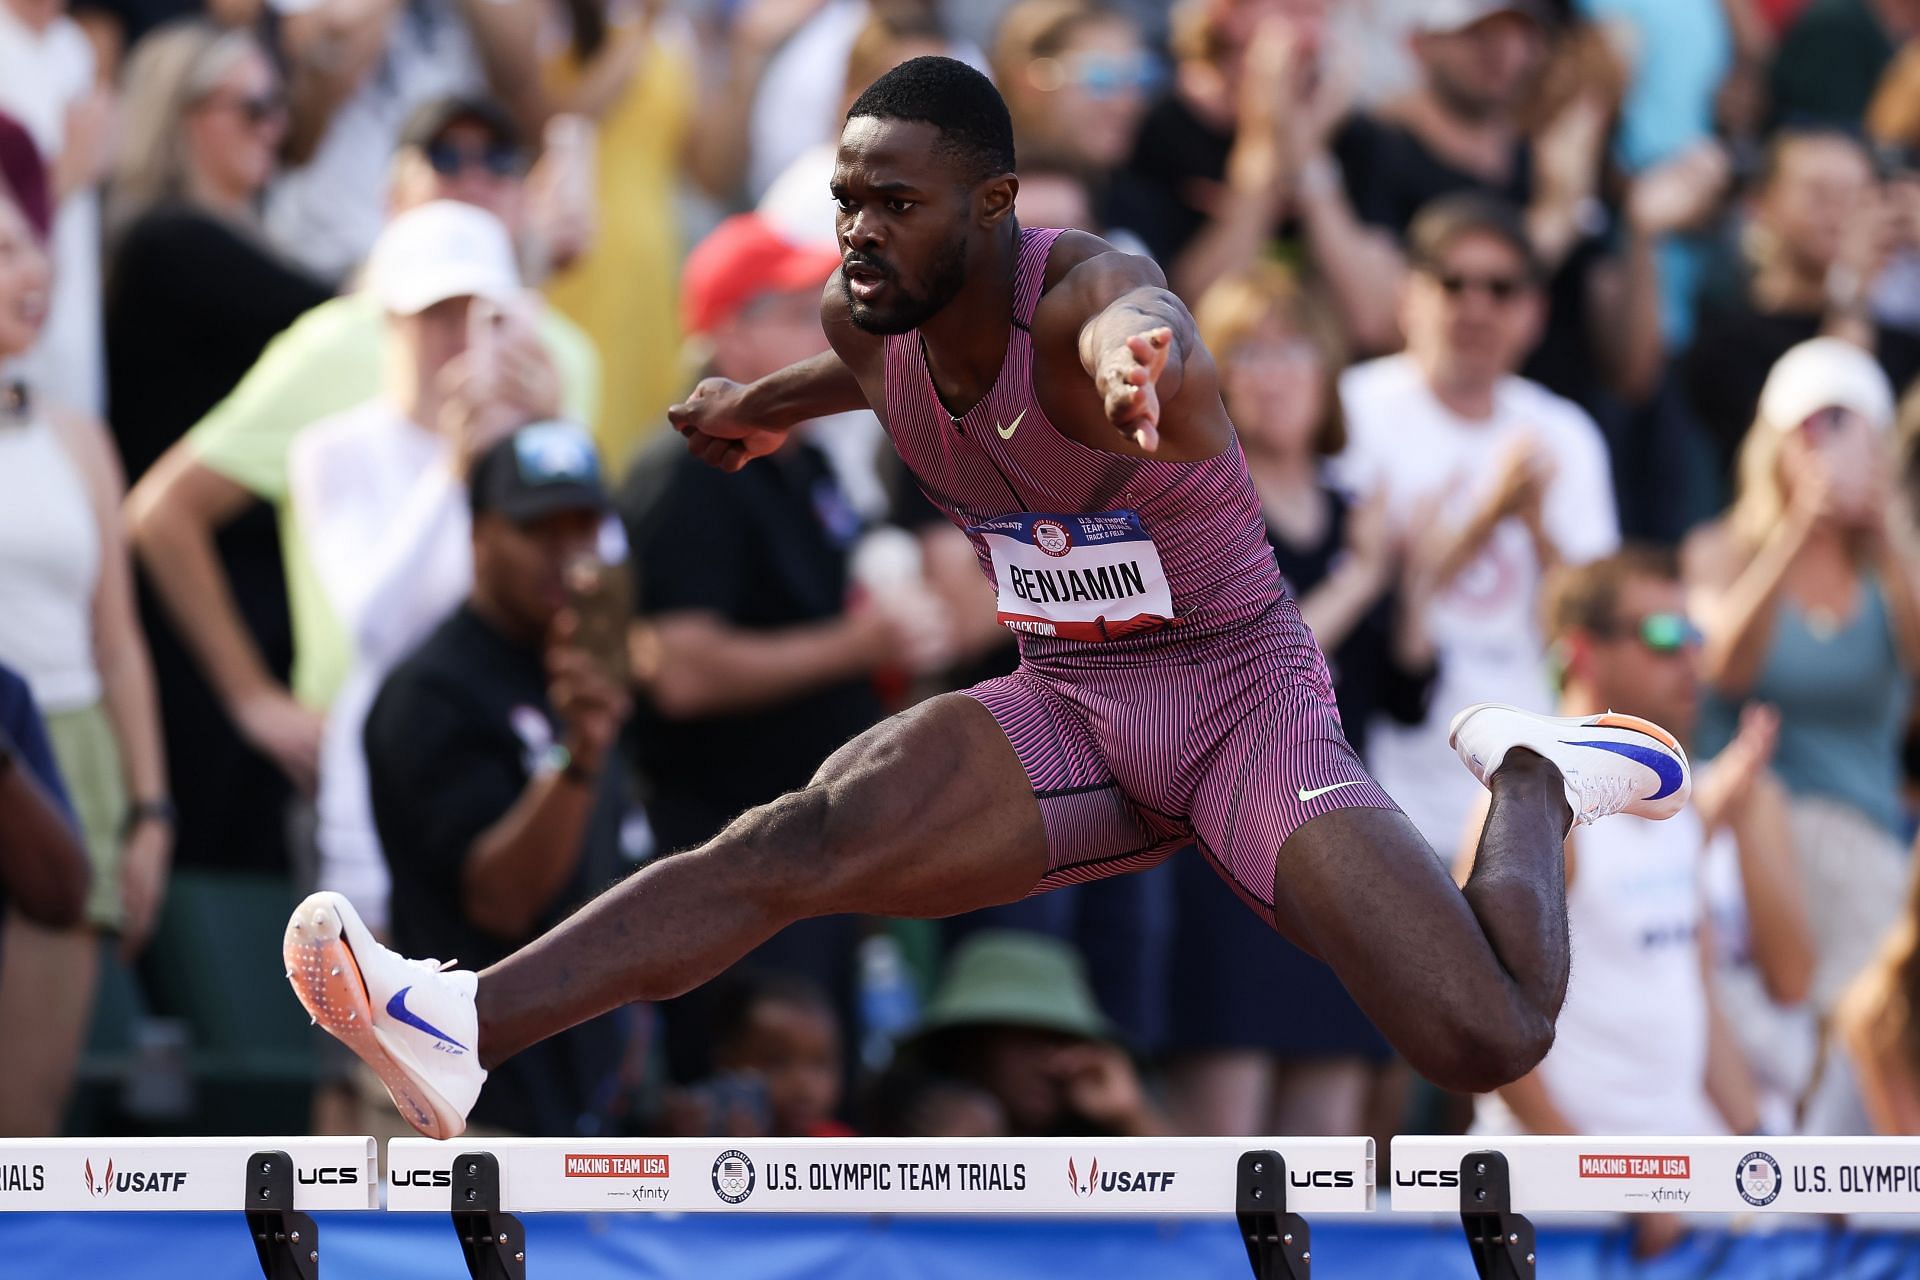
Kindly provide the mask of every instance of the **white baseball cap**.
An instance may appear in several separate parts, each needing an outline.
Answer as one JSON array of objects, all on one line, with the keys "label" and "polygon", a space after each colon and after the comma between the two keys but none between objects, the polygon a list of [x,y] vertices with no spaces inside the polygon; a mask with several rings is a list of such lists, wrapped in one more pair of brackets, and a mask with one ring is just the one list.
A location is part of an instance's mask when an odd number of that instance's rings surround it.
[{"label": "white baseball cap", "polygon": [[1545,20],[1540,6],[1530,0],[1423,0],[1413,16],[1413,30],[1427,34],[1449,34],[1462,31],[1496,15],[1512,14],[1530,19],[1538,25],[1545,26]]},{"label": "white baseball cap", "polygon": [[484,210],[463,202],[440,200],[420,205],[393,218],[380,233],[369,258],[365,284],[390,315],[414,315],[444,300],[461,297],[482,297],[504,302],[522,290],[511,238],[500,220]]},{"label": "white baseball cap", "polygon": [[1800,343],[1781,356],[1770,371],[1759,400],[1758,417],[1781,431],[1793,431],[1822,410],[1839,407],[1856,412],[1882,431],[1891,426],[1896,412],[1892,384],[1876,359],[1862,348],[1837,338],[1822,337]]}]

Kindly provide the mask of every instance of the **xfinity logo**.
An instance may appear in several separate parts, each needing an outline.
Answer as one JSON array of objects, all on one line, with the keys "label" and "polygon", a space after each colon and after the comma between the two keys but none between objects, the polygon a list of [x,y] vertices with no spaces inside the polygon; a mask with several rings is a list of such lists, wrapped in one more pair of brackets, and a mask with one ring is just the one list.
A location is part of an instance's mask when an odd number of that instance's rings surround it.
[{"label": "xfinity logo", "polygon": [[1399,1187],[1416,1188],[1455,1188],[1459,1186],[1460,1174],[1457,1169],[1423,1169],[1403,1170],[1395,1169],[1394,1174],[1394,1185]]},{"label": "xfinity logo", "polygon": [[112,1159],[108,1160],[103,1171],[97,1177],[90,1158],[84,1164],[85,1183],[90,1194],[96,1198],[104,1198],[113,1192],[136,1194],[177,1191],[182,1189],[188,1174],[184,1171],[116,1171]]},{"label": "xfinity logo", "polygon": [[451,1169],[422,1169],[408,1170],[394,1169],[391,1174],[393,1185],[400,1187],[451,1187]]},{"label": "xfinity logo", "polygon": [[339,1167],[318,1167],[307,1170],[297,1170],[297,1180],[302,1185],[320,1185],[324,1186],[345,1185],[357,1185],[359,1181],[358,1170],[352,1167],[341,1166]]},{"label": "xfinity logo", "polygon": [[1076,1197],[1089,1197],[1098,1192],[1161,1192],[1169,1189],[1176,1176],[1175,1171],[1101,1170],[1097,1158],[1091,1161],[1084,1179],[1080,1177],[1075,1161],[1070,1158],[1068,1165],[1069,1182]]}]

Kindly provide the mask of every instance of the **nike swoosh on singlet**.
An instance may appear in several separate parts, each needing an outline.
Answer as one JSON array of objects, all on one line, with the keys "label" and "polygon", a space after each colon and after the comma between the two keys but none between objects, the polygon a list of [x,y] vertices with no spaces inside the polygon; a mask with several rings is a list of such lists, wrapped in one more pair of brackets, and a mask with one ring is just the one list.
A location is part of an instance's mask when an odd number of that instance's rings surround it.
[{"label": "nike swoosh on singlet", "polygon": [[1297,793],[1299,801],[1303,803],[1308,802],[1340,788],[1361,785],[1364,780],[1349,780],[1310,790],[1306,789],[1299,789]]},{"label": "nike swoosh on singlet", "polygon": [[1024,416],[1025,410],[1023,409],[1020,414],[1016,416],[1011,425],[1001,427],[996,424],[996,429],[1003,440],[1011,440]]},{"label": "nike swoosh on singlet", "polygon": [[403,998],[412,990],[410,986],[401,989],[391,998],[386,1007],[387,1013],[398,1021],[421,1030],[460,1049],[467,1049],[458,1040],[430,1024],[407,1008]]}]

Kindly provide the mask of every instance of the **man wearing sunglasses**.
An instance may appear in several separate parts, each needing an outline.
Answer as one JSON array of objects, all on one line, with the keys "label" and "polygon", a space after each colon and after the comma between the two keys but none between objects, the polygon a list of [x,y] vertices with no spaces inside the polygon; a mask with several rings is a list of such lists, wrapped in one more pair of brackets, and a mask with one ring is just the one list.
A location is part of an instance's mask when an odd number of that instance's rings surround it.
[{"label": "man wearing sunglasses", "polygon": [[[1491,700],[1546,712],[1552,697],[1543,675],[1537,607],[1542,578],[1555,564],[1584,562],[1614,551],[1619,539],[1608,456],[1599,430],[1583,410],[1516,374],[1545,317],[1539,264],[1518,211],[1491,196],[1462,193],[1431,203],[1414,222],[1409,239],[1410,273],[1400,301],[1407,351],[1350,369],[1339,388],[1350,444],[1337,464],[1345,480],[1362,498],[1383,492],[1396,519],[1406,523],[1435,577],[1432,625],[1442,672],[1431,703],[1436,709]],[[1380,722],[1370,738],[1371,763],[1381,781],[1435,846],[1451,847],[1478,796],[1471,782],[1443,769],[1447,719],[1438,712],[1421,726]]]},{"label": "man wearing sunglasses", "polygon": [[[1694,800],[1671,819],[1658,823],[1632,818],[1576,830],[1566,844],[1569,931],[1576,960],[1552,1049],[1533,1071],[1479,1101],[1475,1132],[1506,1134],[1748,1133],[1792,1124],[1792,1101],[1814,1059],[1811,1013],[1797,1006],[1809,988],[1813,951],[1786,831],[1783,791],[1766,770],[1777,721],[1764,709],[1749,720],[1735,744],[1698,771]],[[1554,577],[1543,612],[1561,682],[1559,714],[1582,717],[1607,710],[1654,717],[1684,738],[1691,732],[1701,697],[1700,634],[1687,617],[1676,557],[1667,551],[1634,547]],[[1642,1252],[1654,1252],[1679,1234],[1668,1219],[1639,1224]],[[1478,821],[1462,846],[1457,875],[1471,870]]]}]

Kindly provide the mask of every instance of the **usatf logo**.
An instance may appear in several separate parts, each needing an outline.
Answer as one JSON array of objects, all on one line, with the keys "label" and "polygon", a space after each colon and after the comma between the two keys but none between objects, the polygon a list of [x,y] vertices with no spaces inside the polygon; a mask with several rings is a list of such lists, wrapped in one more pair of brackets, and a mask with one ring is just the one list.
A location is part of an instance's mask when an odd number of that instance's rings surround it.
[{"label": "usatf logo", "polygon": [[1765,1207],[1776,1199],[1782,1187],[1782,1178],[1779,1164],[1769,1153],[1755,1150],[1741,1158],[1736,1175],[1736,1184],[1741,1197],[1748,1203],[1756,1207]]},{"label": "usatf logo", "polygon": [[125,1194],[139,1194],[177,1191],[183,1188],[187,1175],[186,1171],[121,1171],[116,1174],[112,1160],[108,1159],[103,1173],[96,1177],[89,1157],[84,1164],[84,1179],[90,1195],[96,1198],[103,1198],[115,1191]]},{"label": "usatf logo", "polygon": [[580,1177],[614,1177],[665,1178],[669,1176],[669,1157],[665,1155],[578,1155],[570,1154],[565,1156],[565,1176],[569,1178]]},{"label": "usatf logo", "polygon": [[743,1153],[737,1150],[729,1150],[721,1154],[715,1161],[712,1172],[712,1182],[715,1193],[722,1200],[731,1204],[739,1204],[748,1199],[755,1188],[755,1170],[752,1161]]},{"label": "usatf logo", "polygon": [[1109,1170],[1102,1174],[1096,1157],[1090,1162],[1084,1181],[1079,1175],[1075,1161],[1070,1157],[1067,1170],[1074,1195],[1078,1198],[1090,1197],[1099,1192],[1157,1192],[1169,1189],[1176,1175],[1174,1171]]}]

